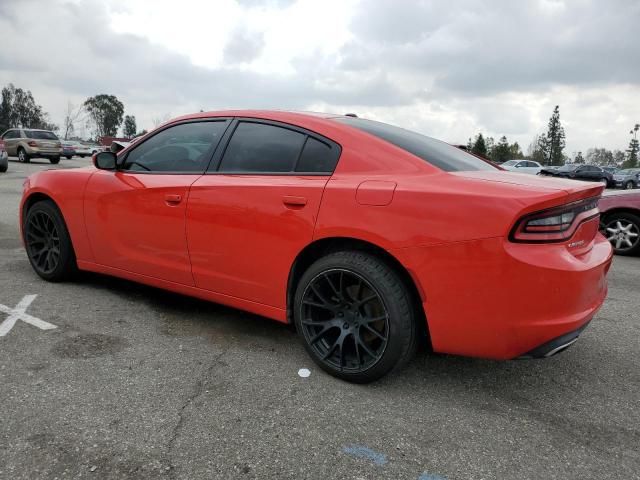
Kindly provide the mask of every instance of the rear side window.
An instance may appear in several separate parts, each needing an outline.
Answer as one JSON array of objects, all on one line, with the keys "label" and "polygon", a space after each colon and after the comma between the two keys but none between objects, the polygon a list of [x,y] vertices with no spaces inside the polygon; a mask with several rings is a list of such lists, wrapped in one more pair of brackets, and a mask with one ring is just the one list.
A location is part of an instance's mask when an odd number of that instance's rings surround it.
[{"label": "rear side window", "polygon": [[439,169],[450,172],[463,171],[494,170],[499,170],[489,163],[447,143],[398,127],[379,122],[351,117],[341,117],[333,119],[368,133],[396,146],[424,160]]},{"label": "rear side window", "polygon": [[58,140],[58,137],[52,132],[47,131],[29,130],[25,130],[25,134],[27,138],[35,139],[40,140]]},{"label": "rear side window", "polygon": [[272,125],[249,122],[240,122],[237,127],[225,151],[219,170],[223,172],[261,172],[265,173],[288,172],[293,171],[306,139],[306,135],[293,130]]},{"label": "rear side window", "polygon": [[312,137],[308,137],[296,167],[296,172],[323,173],[332,173],[336,166],[340,153],[338,148],[329,144],[320,141]]},{"label": "rear side window", "polygon": [[11,131],[6,132],[3,137],[3,139],[10,139],[19,138],[19,132],[15,130],[11,130]]}]

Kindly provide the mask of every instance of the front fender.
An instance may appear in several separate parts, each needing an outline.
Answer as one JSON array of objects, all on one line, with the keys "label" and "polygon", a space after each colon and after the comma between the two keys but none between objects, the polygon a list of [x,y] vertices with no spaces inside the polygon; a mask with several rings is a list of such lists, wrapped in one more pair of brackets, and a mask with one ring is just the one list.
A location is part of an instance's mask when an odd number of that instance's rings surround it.
[{"label": "front fender", "polygon": [[93,261],[94,258],[88,238],[84,218],[84,193],[88,180],[96,169],[69,169],[67,170],[51,170],[39,172],[30,176],[23,184],[23,193],[20,208],[19,221],[21,233],[23,227],[24,219],[28,208],[36,202],[42,200],[50,200],[55,204],[62,214],[69,232],[77,260]]}]

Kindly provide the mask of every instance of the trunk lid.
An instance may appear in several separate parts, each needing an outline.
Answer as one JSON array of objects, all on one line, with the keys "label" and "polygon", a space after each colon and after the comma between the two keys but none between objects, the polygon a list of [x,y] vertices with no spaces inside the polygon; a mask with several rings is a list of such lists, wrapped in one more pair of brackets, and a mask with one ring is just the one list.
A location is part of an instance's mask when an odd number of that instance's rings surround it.
[{"label": "trunk lid", "polygon": [[497,171],[476,171],[460,172],[450,173],[453,175],[474,180],[513,185],[520,185],[529,189],[538,189],[542,192],[564,192],[567,196],[565,203],[593,197],[599,197],[604,189],[604,184],[597,182],[590,182],[575,180],[524,174],[520,173],[495,170]]}]

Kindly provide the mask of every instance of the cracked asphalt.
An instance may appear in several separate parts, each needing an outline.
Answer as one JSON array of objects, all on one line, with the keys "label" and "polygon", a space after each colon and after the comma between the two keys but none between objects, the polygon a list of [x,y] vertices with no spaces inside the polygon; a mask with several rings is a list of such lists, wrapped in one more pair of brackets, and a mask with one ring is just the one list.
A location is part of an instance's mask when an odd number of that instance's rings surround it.
[{"label": "cracked asphalt", "polygon": [[[0,175],[0,303],[12,309],[28,294],[38,295],[26,312],[59,327],[43,331],[20,320],[0,342],[0,479],[112,478],[117,479],[476,479],[640,479],[640,258],[616,257],[610,275],[610,293],[606,304],[574,347],[548,360],[496,362],[420,353],[407,369],[368,386],[346,384],[319,371],[308,358],[295,334],[287,327],[247,313],[109,277],[88,274],[71,283],[51,284],[40,280],[31,269],[18,237],[17,213],[22,181],[31,172],[52,166],[38,159],[28,166],[10,161],[9,172]],[[57,169],[87,165],[89,159],[63,160]],[[301,367],[312,370],[308,379],[296,374]],[[8,316],[0,312],[0,323]]]}]

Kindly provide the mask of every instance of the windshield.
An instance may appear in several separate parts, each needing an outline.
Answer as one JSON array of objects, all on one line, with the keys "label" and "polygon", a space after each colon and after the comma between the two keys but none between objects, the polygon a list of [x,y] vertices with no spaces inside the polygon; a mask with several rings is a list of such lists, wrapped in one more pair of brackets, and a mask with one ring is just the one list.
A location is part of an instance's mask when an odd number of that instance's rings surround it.
[{"label": "windshield", "polygon": [[25,135],[26,133],[27,138],[47,140],[58,140],[58,138],[53,132],[36,130],[25,130]]},{"label": "windshield", "polygon": [[640,169],[624,169],[617,172],[617,173],[621,175],[632,175],[636,173],[640,172]]},{"label": "windshield", "polygon": [[576,169],[578,167],[574,165],[564,165],[560,167],[556,170],[564,172],[565,171],[572,171]]},{"label": "windshield", "polygon": [[442,170],[450,172],[463,171],[494,170],[500,170],[487,162],[458,148],[441,141],[398,127],[379,122],[351,117],[338,117],[333,120],[343,123],[377,137],[402,149],[420,158],[434,166]]},{"label": "windshield", "polygon": [[502,166],[513,166],[517,164],[518,162],[518,160],[510,160],[503,163]]}]

